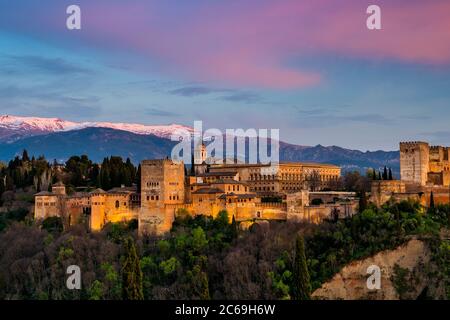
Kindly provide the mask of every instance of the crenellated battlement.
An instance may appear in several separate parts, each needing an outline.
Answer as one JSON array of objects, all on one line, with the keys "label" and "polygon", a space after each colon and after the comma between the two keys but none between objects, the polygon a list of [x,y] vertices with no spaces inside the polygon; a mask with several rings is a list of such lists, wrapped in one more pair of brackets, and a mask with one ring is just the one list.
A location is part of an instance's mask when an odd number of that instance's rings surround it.
[{"label": "crenellated battlement", "polygon": [[405,149],[422,147],[429,148],[429,144],[427,142],[419,141],[411,141],[407,142],[400,142],[400,150],[404,150]]}]

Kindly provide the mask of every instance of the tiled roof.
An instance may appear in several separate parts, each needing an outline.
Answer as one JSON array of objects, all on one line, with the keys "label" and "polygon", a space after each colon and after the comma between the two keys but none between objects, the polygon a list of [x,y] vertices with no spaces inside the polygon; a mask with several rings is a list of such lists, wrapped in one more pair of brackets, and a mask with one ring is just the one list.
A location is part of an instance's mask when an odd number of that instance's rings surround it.
[{"label": "tiled roof", "polygon": [[55,196],[57,195],[47,191],[42,191],[40,192],[35,194],[35,196],[50,196],[55,195]]},{"label": "tiled roof", "polygon": [[90,192],[90,194],[106,194],[107,192],[100,188],[99,188],[97,189],[96,189]]},{"label": "tiled roof", "polygon": [[213,194],[224,193],[221,189],[215,188],[201,188],[191,194]]}]

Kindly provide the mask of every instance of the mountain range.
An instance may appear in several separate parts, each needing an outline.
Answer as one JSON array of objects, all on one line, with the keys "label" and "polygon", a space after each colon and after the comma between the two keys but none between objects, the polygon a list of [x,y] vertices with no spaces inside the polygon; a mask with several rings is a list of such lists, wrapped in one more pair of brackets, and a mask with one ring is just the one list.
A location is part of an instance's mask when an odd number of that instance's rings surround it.
[{"label": "mountain range", "polygon": [[0,118],[0,143],[4,142],[9,143],[13,142],[22,138],[58,132],[63,132],[83,129],[86,128],[108,128],[125,131],[137,134],[148,135],[154,135],[158,137],[169,139],[172,133],[178,129],[182,129],[193,133],[193,128],[181,125],[174,124],[166,125],[147,125],[128,123],[96,122],[78,122],[68,121],[56,118],[23,117],[7,115],[2,115]]},{"label": "mountain range", "polygon": [[[73,155],[87,154],[93,161],[100,161],[105,157],[113,155],[128,157],[136,163],[144,159],[163,158],[170,155],[172,148],[176,142],[170,141],[170,135],[178,129],[183,129],[193,133],[192,128],[177,124],[152,126],[137,124],[101,122],[73,122],[55,118],[18,117],[6,115],[0,117],[0,160],[8,161],[26,149],[30,155],[44,155],[47,159],[63,161]],[[385,151],[365,152],[347,149],[336,146],[301,146],[280,142],[280,161],[302,161],[337,164],[341,166],[344,171],[357,170],[363,172],[369,168],[381,168],[385,166],[391,167],[396,175],[399,171],[399,152],[391,151]]]}]

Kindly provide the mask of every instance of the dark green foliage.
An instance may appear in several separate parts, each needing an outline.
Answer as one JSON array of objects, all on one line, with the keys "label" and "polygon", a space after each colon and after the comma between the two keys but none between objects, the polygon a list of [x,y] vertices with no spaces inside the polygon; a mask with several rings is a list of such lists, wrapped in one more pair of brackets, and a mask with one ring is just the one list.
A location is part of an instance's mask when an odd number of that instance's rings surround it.
[{"label": "dark green foliage", "polygon": [[370,190],[370,179],[372,179],[371,173],[370,170],[367,174],[367,178],[366,176],[362,176],[358,171],[353,171],[355,172],[346,172],[342,179],[343,189],[350,192],[357,192],[366,191],[366,192]]},{"label": "dark green foliage", "polygon": [[323,204],[323,200],[319,198],[314,198],[316,199],[312,199],[311,204],[312,205],[319,205]]},{"label": "dark green foliage", "polygon": [[360,193],[359,200],[359,212],[362,212],[367,209],[368,203],[367,199],[367,195],[365,191],[363,191]]},{"label": "dark green foliage", "polygon": [[22,209],[11,210],[7,212],[3,213],[0,213],[0,232],[13,223],[23,221],[28,214],[29,213],[27,209],[22,208]]},{"label": "dark green foliage", "polygon": [[383,177],[382,175],[383,180],[388,180],[388,171],[386,166],[385,165],[383,172]]},{"label": "dark green foliage", "polygon": [[432,191],[430,195],[430,200],[429,209],[430,211],[434,211],[435,209],[434,194]]},{"label": "dark green foliage", "polygon": [[232,239],[236,239],[238,237],[239,231],[239,227],[235,219],[235,217],[233,214],[232,220],[230,234]]},{"label": "dark green foliage", "polygon": [[370,174],[370,178],[373,180],[378,180],[378,176],[377,172],[375,168],[372,168],[372,170]]},{"label": "dark green foliage", "polygon": [[122,299],[127,300],[144,300],[143,289],[143,277],[140,265],[140,262],[134,241],[131,237],[126,240],[125,245],[125,249],[126,251],[123,264],[122,265]]},{"label": "dark green foliage", "polygon": [[40,191],[43,175],[50,171],[50,166],[43,156],[36,159],[33,157],[31,161],[25,149],[21,158],[17,156],[9,162],[7,167],[2,168],[0,171],[0,196],[4,191],[19,189],[35,185],[37,190]]},{"label": "dark green foliage", "polygon": [[[82,157],[77,156],[73,156],[67,160],[65,168],[69,175],[69,179],[68,183],[73,186],[86,186],[90,184],[94,185],[98,177],[94,175],[94,171],[93,162],[85,155],[80,156]],[[96,173],[98,176],[98,171]]]},{"label": "dark green foliage", "polygon": [[104,231],[106,232],[108,239],[116,243],[123,243],[130,233],[138,229],[138,223],[137,219],[134,219],[127,222],[111,223],[106,224],[104,227]]},{"label": "dark green foliage", "polygon": [[52,234],[57,234],[62,232],[63,230],[63,222],[61,218],[59,217],[49,217],[45,219],[44,219],[42,223],[42,229],[43,229]]},{"label": "dark green foliage", "polygon": [[411,279],[411,272],[410,270],[406,268],[402,268],[397,264],[395,264],[394,267],[393,271],[392,280],[394,287],[400,298],[401,299],[405,299],[408,293],[413,291],[414,289]]},{"label": "dark green foliage", "polygon": [[393,180],[393,175],[391,167],[390,169],[389,167],[388,180]]},{"label": "dark green foliage", "polygon": [[295,249],[295,254],[293,268],[293,281],[292,285],[293,299],[296,300],[310,300],[311,296],[311,289],[310,278],[306,261],[304,242],[302,235],[297,235]]},{"label": "dark green foliage", "polygon": [[[49,299],[54,300],[103,299],[121,299],[120,287],[119,264],[118,266],[120,246],[109,242],[103,233],[90,233],[82,226],[72,227],[60,234],[50,234],[42,228],[16,223],[0,234],[0,300],[20,299],[35,300]],[[67,275],[66,270],[68,266],[74,264],[80,266],[82,273],[82,290],[68,290],[66,286]]]},{"label": "dark green foliage", "polygon": [[137,193],[140,193],[141,191],[141,165],[139,164],[135,178],[135,183],[137,187]]},{"label": "dark green foliage", "polygon": [[117,187],[125,186],[129,187],[140,178],[140,172],[138,177],[137,174],[137,170],[131,162],[129,158],[124,163],[121,157],[112,157],[108,158],[105,158],[101,166],[99,177],[99,185],[102,189],[107,190]]},{"label": "dark green foliage", "polygon": [[[163,238],[145,237],[132,241],[132,249],[122,245],[125,239],[136,236],[135,223],[125,224],[110,224],[100,232],[89,232],[82,226],[70,227],[62,231],[49,233],[46,229],[27,224],[27,219],[20,223],[13,221],[0,234],[0,299],[122,299],[122,292],[132,292],[123,296],[140,298],[140,284],[144,299],[296,299],[294,283],[304,272],[294,271],[304,268],[302,256],[294,252],[303,252],[295,240],[299,233],[304,237],[304,254],[312,291],[329,280],[345,265],[353,261],[365,258],[383,250],[392,249],[409,240],[411,235],[435,237],[441,228],[449,226],[450,206],[436,206],[435,211],[427,213],[421,206],[413,202],[402,202],[377,209],[369,204],[366,210],[352,217],[334,222],[326,221],[318,225],[288,222],[274,222],[257,224],[250,231],[237,231],[238,224],[224,212],[215,219],[211,217],[180,215],[176,220],[170,233]],[[441,273],[435,277],[445,284],[449,273],[448,242],[436,244],[433,256]],[[65,268],[73,263],[79,265],[83,271],[82,290],[73,291],[65,289]],[[20,221],[24,216],[13,214]],[[139,281],[139,270],[143,271]]]}]

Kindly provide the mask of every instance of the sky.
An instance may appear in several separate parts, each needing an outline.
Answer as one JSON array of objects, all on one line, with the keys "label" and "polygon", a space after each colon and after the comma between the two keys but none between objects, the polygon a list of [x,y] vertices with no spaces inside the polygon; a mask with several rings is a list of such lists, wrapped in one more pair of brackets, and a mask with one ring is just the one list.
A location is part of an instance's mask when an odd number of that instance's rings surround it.
[{"label": "sky", "polygon": [[[75,121],[105,121],[162,124],[177,123],[192,126],[195,120],[202,120],[204,128],[280,129],[281,140],[302,145],[332,145],[361,150],[397,150],[399,141],[422,140],[435,144],[450,145],[450,0],[347,0],[88,0],[0,0],[0,114],[27,116],[57,117]],[[73,3],[81,7],[81,30],[68,30],[66,26],[66,8]],[[373,3],[381,8],[382,30],[367,30],[367,7]]]}]

